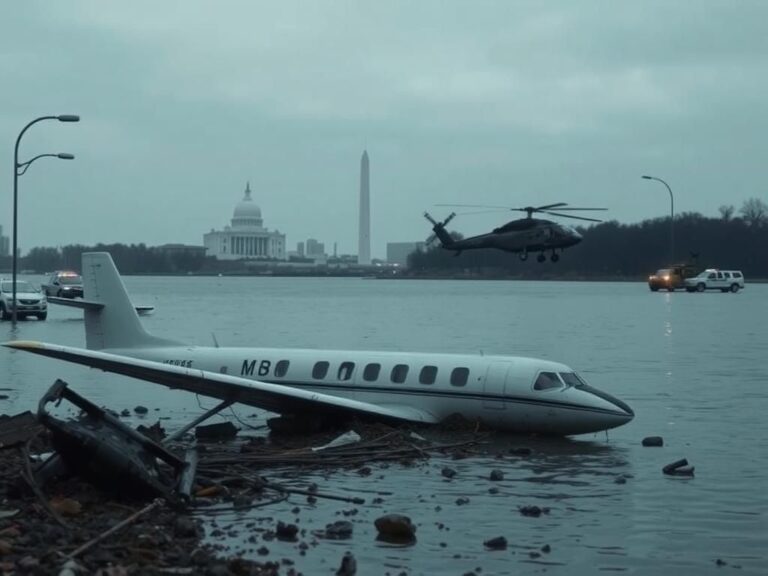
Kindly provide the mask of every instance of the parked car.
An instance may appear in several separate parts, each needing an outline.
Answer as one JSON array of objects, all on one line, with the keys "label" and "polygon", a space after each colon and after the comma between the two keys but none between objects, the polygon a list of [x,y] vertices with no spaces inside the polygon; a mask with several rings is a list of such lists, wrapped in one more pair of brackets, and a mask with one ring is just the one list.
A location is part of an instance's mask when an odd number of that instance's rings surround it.
[{"label": "parked car", "polygon": [[[47,316],[47,301],[46,297],[37,287],[26,281],[22,280],[17,280],[16,285],[17,319],[23,319],[29,316],[35,316],[40,320],[46,320]],[[0,279],[0,317],[3,321],[12,319],[13,301],[13,280]]]},{"label": "parked car", "polygon": [[648,284],[651,291],[657,291],[661,289],[672,291],[686,287],[685,282],[687,278],[695,276],[701,271],[701,267],[687,264],[680,264],[657,270],[655,274],[649,276]]},{"label": "parked car", "polygon": [[68,298],[73,299],[77,297],[83,298],[83,285],[81,276],[77,273],[72,271],[56,271],[51,274],[46,283],[42,284],[41,287],[46,296]]},{"label": "parked car", "polygon": [[706,290],[720,290],[723,292],[737,292],[745,287],[744,277],[741,271],[712,269],[706,269],[695,277],[686,279],[685,284],[687,292],[702,292]]}]

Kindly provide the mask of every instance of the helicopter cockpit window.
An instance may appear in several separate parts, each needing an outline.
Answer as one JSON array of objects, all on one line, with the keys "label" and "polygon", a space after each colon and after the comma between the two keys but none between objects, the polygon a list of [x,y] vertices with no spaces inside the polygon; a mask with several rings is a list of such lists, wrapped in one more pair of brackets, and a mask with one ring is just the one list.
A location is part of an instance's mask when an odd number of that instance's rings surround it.
[{"label": "helicopter cockpit window", "polygon": [[534,384],[534,390],[547,390],[563,388],[563,383],[558,376],[557,373],[551,372],[540,372]]}]

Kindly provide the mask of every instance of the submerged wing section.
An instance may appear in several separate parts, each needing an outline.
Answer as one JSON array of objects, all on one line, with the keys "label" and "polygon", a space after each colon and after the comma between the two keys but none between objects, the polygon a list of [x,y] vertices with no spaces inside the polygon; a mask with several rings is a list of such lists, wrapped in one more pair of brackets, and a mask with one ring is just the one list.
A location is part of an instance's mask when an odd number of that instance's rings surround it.
[{"label": "submerged wing section", "polygon": [[190,368],[186,368],[104,352],[31,341],[4,342],[3,346],[76,363],[178,389],[220,399],[227,399],[282,414],[299,413],[339,413],[429,424],[436,423],[437,419],[429,413],[409,406],[382,406],[278,384],[274,384]]}]

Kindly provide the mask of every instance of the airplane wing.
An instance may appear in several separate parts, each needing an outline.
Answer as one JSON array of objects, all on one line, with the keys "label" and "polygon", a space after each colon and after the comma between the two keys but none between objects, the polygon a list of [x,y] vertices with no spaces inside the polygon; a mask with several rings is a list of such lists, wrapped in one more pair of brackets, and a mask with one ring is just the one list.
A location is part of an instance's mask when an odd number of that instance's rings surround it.
[{"label": "airplane wing", "polygon": [[[100,310],[104,307],[104,303],[89,301],[82,299],[74,299],[58,297],[47,297],[48,303],[84,309]],[[154,306],[148,305],[136,305],[135,308],[140,315],[146,315],[154,312]]]},{"label": "airplane wing", "polygon": [[306,390],[286,385],[275,384],[195,369],[176,366],[109,353],[32,341],[13,341],[4,343],[3,346],[84,365],[166,386],[172,389],[179,389],[219,399],[227,399],[280,414],[303,413],[337,413],[430,424],[437,423],[437,419],[430,413],[408,406],[391,405],[383,406]]}]

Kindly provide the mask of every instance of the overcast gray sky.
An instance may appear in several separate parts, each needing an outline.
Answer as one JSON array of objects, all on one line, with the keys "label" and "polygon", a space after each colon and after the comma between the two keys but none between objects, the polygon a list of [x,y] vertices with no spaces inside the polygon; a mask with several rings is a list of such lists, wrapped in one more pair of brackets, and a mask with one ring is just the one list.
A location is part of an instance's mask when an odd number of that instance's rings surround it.
[{"label": "overcast gray sky", "polygon": [[[384,257],[386,241],[422,240],[430,233],[422,211],[445,217],[449,209],[433,207],[437,203],[471,203],[517,206],[558,202],[610,208],[606,217],[628,223],[669,214],[669,195],[661,184],[640,179],[645,172],[665,179],[674,191],[676,212],[695,211],[714,217],[722,204],[740,205],[750,196],[768,200],[764,183],[768,110],[768,3],[763,1],[426,1],[61,1],[4,2],[0,15],[0,155],[8,171],[0,179],[0,222],[7,236],[11,233],[13,144],[23,125],[39,115],[71,113],[82,116],[80,124],[45,122],[33,126],[22,141],[20,160],[45,152],[72,152],[76,161],[39,159],[19,181],[19,243],[22,249],[78,243],[202,243],[202,233],[227,225],[249,179],[266,226],[286,234],[289,249],[311,236],[344,253],[357,253],[359,157],[366,147],[371,158],[372,256]],[[465,234],[479,233],[508,219],[504,213],[458,217],[451,226]]]}]

